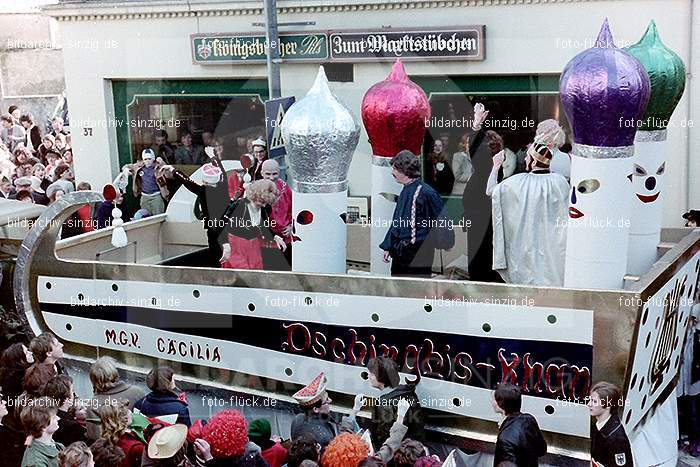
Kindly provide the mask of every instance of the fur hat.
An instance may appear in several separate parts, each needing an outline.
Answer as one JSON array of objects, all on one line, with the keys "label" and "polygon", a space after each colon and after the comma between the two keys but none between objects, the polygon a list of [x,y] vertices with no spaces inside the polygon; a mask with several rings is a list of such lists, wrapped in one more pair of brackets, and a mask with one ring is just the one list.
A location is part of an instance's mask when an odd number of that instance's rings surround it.
[{"label": "fur hat", "polygon": [[369,447],[358,435],[350,433],[342,433],[331,441],[326,448],[321,459],[321,467],[357,467],[369,454]]},{"label": "fur hat", "polygon": [[211,448],[212,456],[216,458],[230,458],[243,455],[245,451],[245,446],[248,441],[247,423],[244,417],[236,410],[229,409],[217,413],[211,419],[202,429],[202,438],[210,444]]}]

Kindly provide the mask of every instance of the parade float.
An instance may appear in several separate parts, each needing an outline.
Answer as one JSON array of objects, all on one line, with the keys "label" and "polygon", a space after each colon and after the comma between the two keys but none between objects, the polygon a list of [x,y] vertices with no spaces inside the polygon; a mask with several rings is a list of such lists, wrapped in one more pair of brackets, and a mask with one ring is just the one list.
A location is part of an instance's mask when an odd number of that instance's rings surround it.
[{"label": "parade float", "polygon": [[[534,414],[548,441],[550,454],[573,461],[589,459],[590,417],[585,398],[592,383],[605,379],[624,388],[625,398],[621,418],[630,437],[641,430],[674,389],[691,307],[698,299],[700,268],[700,229],[662,229],[654,263],[641,275],[615,278],[615,286],[538,287],[449,280],[445,278],[418,279],[305,272],[251,271],[195,267],[207,245],[204,232],[192,214],[195,197],[184,190],[177,191],[166,213],[57,242],[60,225],[83,204],[104,201],[98,192],[74,192],[53,203],[41,216],[22,244],[14,279],[16,305],[31,334],[50,330],[66,343],[66,354],[77,359],[91,359],[108,353],[133,370],[147,372],[157,360],[170,362],[182,377],[207,385],[227,370],[226,384],[238,391],[284,401],[321,371],[326,373],[336,412],[348,411],[355,393],[378,395],[370,388],[366,366],[368,359],[382,354],[396,359],[406,380],[419,380],[417,393],[432,415],[428,426],[432,439],[467,448],[492,451],[499,421],[491,406],[491,391],[502,380],[523,387],[523,411]],[[624,238],[611,263],[624,274],[627,250]],[[111,246],[112,229],[123,228],[127,238],[125,247]],[[610,146],[607,141],[581,141],[582,149],[602,154],[592,146]],[[343,167],[351,153],[342,153],[341,161],[329,157],[319,163]],[[581,258],[572,253],[588,269],[596,258]],[[627,182],[619,169],[608,178]],[[584,161],[586,178],[597,174]],[[595,277],[595,271],[584,270],[585,277]],[[619,52],[602,51],[602,57]],[[198,171],[191,178],[202,179]]]}]

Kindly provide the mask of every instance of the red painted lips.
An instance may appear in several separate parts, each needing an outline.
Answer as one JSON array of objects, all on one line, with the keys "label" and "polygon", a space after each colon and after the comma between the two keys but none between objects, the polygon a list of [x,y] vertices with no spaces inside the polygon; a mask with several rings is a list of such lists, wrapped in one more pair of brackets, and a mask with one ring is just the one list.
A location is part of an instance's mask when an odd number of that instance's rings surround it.
[{"label": "red painted lips", "polygon": [[584,216],[584,213],[573,207],[570,207],[569,210],[569,214],[570,218],[576,219]]},{"label": "red painted lips", "polygon": [[655,201],[659,196],[660,192],[657,192],[656,194],[648,196],[643,195],[636,193],[635,193],[638,198],[644,203],[649,203]]}]

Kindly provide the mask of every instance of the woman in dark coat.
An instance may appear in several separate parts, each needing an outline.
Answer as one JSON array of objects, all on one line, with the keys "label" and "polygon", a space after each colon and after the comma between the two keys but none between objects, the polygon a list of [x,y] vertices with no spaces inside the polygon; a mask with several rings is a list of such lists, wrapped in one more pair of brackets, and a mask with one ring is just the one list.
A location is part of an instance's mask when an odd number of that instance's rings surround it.
[{"label": "woman in dark coat", "polygon": [[191,425],[190,415],[187,403],[184,399],[184,392],[181,396],[176,393],[177,389],[173,376],[174,374],[171,368],[166,366],[160,366],[150,371],[146,378],[146,383],[151,392],[133,405],[136,408],[147,417],[157,417],[165,415],[177,414],[177,419],[175,423],[180,423],[190,427]]}]

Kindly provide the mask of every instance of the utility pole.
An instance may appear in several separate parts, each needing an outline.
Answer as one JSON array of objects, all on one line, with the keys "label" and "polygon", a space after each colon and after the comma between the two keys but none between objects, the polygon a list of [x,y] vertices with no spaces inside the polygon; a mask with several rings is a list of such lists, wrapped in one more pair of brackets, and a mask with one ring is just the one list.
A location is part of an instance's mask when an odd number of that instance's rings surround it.
[{"label": "utility pole", "polygon": [[266,39],[268,48],[267,57],[267,66],[268,80],[269,98],[273,99],[281,97],[280,71],[279,64],[279,41],[277,15],[276,4],[276,0],[264,0],[266,21],[265,25],[266,31]]}]

